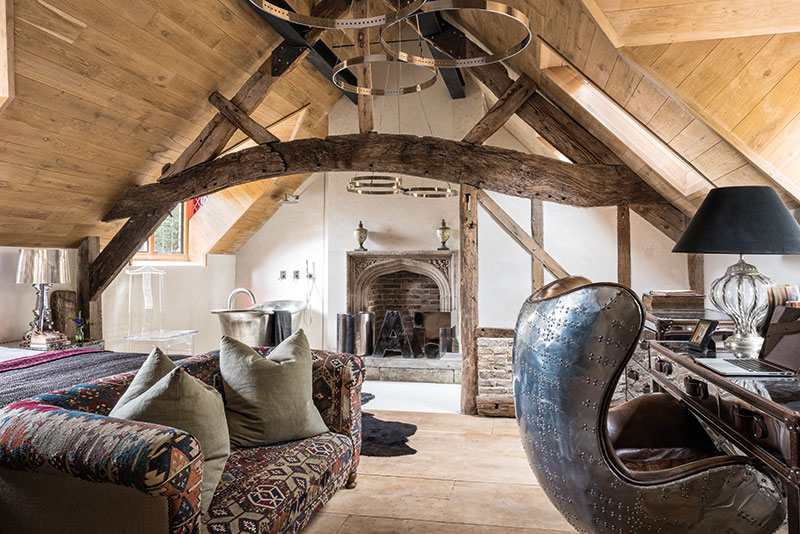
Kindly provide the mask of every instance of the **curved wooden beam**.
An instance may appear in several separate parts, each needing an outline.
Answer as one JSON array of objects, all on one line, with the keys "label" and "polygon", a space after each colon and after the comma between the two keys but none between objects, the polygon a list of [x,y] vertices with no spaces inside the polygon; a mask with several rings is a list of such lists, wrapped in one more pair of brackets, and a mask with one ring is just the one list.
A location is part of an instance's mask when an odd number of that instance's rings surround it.
[{"label": "curved wooden beam", "polygon": [[146,214],[151,211],[163,211],[165,207],[240,184],[287,175],[318,172],[371,172],[398,173],[454,183],[461,183],[506,194],[579,206],[608,206],[631,203],[664,203],[662,197],[625,166],[594,164],[572,164],[551,158],[494,147],[429,137],[369,133],[306,139],[262,145],[241,151],[192,167],[156,183],[138,186],[128,190],[106,215],[105,221]]}]

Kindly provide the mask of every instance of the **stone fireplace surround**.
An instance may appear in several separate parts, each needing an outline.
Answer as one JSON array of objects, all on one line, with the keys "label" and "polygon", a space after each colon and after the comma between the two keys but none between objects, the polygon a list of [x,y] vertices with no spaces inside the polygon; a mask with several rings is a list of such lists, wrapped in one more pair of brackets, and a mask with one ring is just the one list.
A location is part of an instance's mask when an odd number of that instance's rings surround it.
[{"label": "stone fireplace surround", "polygon": [[[426,276],[434,281],[439,289],[440,311],[452,311],[457,308],[457,251],[351,251],[347,253],[347,313],[356,313],[367,310],[369,302],[369,289],[379,276],[405,271]],[[404,325],[408,329],[412,325]]]},{"label": "stone fireplace surround", "polygon": [[[433,281],[438,289],[440,310],[453,312],[452,324],[457,325],[458,282],[457,277],[458,255],[456,251],[429,250],[425,251],[351,251],[347,253],[347,313],[356,313],[367,310],[370,304],[370,292],[380,277],[397,273],[409,272],[424,276]],[[366,356],[365,361],[368,380],[381,380],[446,383],[460,383],[461,365],[460,354],[449,354],[441,360],[421,358],[407,359],[391,357],[381,358]],[[410,337],[413,325],[406,323],[404,317],[404,326]],[[376,338],[383,318],[376,317]],[[407,277],[399,276],[400,280]]]}]

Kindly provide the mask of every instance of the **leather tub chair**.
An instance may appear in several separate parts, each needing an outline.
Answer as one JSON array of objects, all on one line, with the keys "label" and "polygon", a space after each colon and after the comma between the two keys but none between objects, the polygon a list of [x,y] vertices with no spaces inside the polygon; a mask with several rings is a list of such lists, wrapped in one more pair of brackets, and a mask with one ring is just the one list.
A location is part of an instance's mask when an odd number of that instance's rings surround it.
[{"label": "leather tub chair", "polygon": [[686,533],[766,534],[774,532],[785,520],[785,503],[776,482],[746,457],[725,455],[716,450],[696,419],[681,404],[664,394],[647,394],[609,411],[613,391],[641,335],[644,313],[639,299],[626,287],[611,283],[593,284],[584,278],[574,277],[554,281],[527,299],[518,317],[513,352],[513,370],[517,420],[525,450],[538,481],[554,505],[579,532],[601,534]]}]

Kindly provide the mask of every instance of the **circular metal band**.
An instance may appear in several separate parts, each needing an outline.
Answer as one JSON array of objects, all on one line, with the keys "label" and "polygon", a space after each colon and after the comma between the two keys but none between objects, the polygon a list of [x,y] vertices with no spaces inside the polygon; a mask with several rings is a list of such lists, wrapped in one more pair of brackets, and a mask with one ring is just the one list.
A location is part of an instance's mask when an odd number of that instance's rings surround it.
[{"label": "circular metal band", "polygon": [[355,194],[372,195],[396,195],[403,192],[401,177],[396,177],[385,175],[375,175],[371,176],[354,177],[349,180],[347,187],[347,191]]},{"label": "circular metal band", "polygon": [[386,24],[392,24],[406,18],[414,13],[424,4],[426,0],[414,0],[406,6],[393,13],[369,17],[355,19],[315,17],[301,14],[281,8],[265,0],[247,0],[263,12],[283,20],[312,27],[327,29],[362,29],[382,26]]},{"label": "circular metal band", "polygon": [[413,67],[421,67],[433,74],[430,78],[418,84],[389,89],[382,89],[370,87],[363,87],[350,84],[341,79],[338,73],[358,65],[377,63],[394,63],[398,65],[405,65],[405,63],[398,60],[385,54],[372,54],[368,55],[354,57],[341,62],[334,66],[333,71],[332,80],[335,85],[343,90],[359,94],[380,96],[408,94],[418,92],[428,88],[435,84],[438,78],[438,72],[435,68],[424,65],[410,65]]},{"label": "circular metal band", "polygon": [[403,194],[417,198],[449,198],[456,195],[456,191],[449,186],[446,188],[438,187],[424,186],[422,187],[411,187],[403,189]]},{"label": "circular metal band", "polygon": [[391,27],[395,26],[400,20],[392,21],[381,31],[380,42],[383,49],[389,56],[407,63],[430,67],[459,68],[481,66],[508,59],[525,49],[531,41],[532,37],[528,17],[522,12],[508,5],[489,0],[435,0],[426,2],[420,10],[425,13],[449,10],[471,10],[482,11],[499,14],[519,23],[525,30],[525,37],[518,43],[503,51],[493,54],[470,58],[454,59],[441,59],[419,56],[403,52],[400,48],[392,48],[386,41],[385,36]]}]

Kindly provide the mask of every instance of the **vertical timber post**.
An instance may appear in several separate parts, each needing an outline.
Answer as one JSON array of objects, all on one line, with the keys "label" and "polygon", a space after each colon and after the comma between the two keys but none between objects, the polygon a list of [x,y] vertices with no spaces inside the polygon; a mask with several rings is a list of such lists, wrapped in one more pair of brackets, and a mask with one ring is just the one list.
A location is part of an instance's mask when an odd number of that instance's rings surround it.
[{"label": "vertical timber post", "polygon": [[460,242],[459,265],[460,284],[459,291],[462,368],[461,411],[465,414],[477,414],[476,402],[478,381],[477,360],[477,349],[475,332],[478,322],[478,188],[462,184],[460,188],[459,201]]},{"label": "vertical timber post", "polygon": [[[373,96],[359,93],[357,96],[358,108],[359,133],[368,133],[373,131],[374,127]],[[356,55],[361,56],[368,55],[370,51],[369,34],[369,28],[358,29],[355,42]],[[372,87],[372,72],[370,63],[355,67],[354,71],[357,77],[359,86],[366,87]],[[353,0],[353,16],[359,18],[367,17],[369,12],[369,0]]]},{"label": "vertical timber post", "polygon": [[[539,199],[531,199],[531,233],[532,237],[539,245],[543,247],[544,228],[543,215],[543,202]],[[544,264],[538,259],[532,256],[532,291],[534,292],[544,286]]]},{"label": "vertical timber post", "polygon": [[631,287],[631,241],[630,214],[628,206],[617,206],[617,251],[618,283],[627,287]]},{"label": "vertical timber post", "polygon": [[700,294],[705,294],[704,269],[704,256],[701,254],[688,254],[687,257],[688,279],[690,289]]},{"label": "vertical timber post", "polygon": [[90,300],[90,266],[100,252],[99,236],[87,236],[79,246],[77,256],[77,286],[78,308],[83,318],[90,320],[92,324],[84,329],[85,339],[102,339],[103,335],[102,318],[102,302],[99,294],[94,300]]}]

